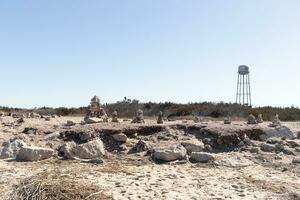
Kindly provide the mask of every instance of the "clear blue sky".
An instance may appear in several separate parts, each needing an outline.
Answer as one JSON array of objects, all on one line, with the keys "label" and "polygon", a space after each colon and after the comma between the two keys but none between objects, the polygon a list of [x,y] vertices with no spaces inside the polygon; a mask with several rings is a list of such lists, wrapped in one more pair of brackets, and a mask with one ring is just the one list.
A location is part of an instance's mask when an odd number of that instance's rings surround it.
[{"label": "clear blue sky", "polygon": [[80,106],[87,105],[91,97],[96,94],[105,102],[113,102],[121,99],[125,96],[143,101],[165,101],[180,102],[217,101],[234,102],[235,98],[238,64],[250,65],[253,97],[253,105],[300,106],[299,78],[300,72],[300,0],[294,0],[135,0],[26,0],[1,0],[0,5],[0,105],[19,107],[52,106]]}]

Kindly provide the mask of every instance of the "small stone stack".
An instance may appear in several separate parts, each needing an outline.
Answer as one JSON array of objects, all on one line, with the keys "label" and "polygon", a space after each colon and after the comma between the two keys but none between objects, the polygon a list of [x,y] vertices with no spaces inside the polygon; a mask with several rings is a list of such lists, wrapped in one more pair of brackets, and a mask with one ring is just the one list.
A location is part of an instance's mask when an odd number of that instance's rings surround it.
[{"label": "small stone stack", "polygon": [[224,120],[224,124],[231,124],[231,118],[230,117],[226,117]]},{"label": "small stone stack", "polygon": [[263,122],[263,118],[262,114],[259,114],[257,120],[258,123],[263,123],[264,121]]},{"label": "small stone stack", "polygon": [[144,119],[143,112],[140,108],[137,112],[137,113],[136,117],[134,117],[131,123],[145,123]]},{"label": "small stone stack", "polygon": [[272,124],[269,126],[274,127],[281,127],[281,122],[279,118],[279,116],[277,113],[276,115],[272,121]]},{"label": "small stone stack", "polygon": [[157,124],[158,123],[159,124],[163,124],[163,113],[161,110],[158,114]]},{"label": "small stone stack", "polygon": [[109,122],[109,120],[107,119],[109,119],[107,114],[106,113],[101,117],[103,120],[103,122]]},{"label": "small stone stack", "polygon": [[248,119],[247,124],[248,124],[252,125],[257,124],[257,121],[254,115],[250,114],[248,117]]},{"label": "small stone stack", "polygon": [[116,111],[115,110],[112,114],[112,122],[114,123],[118,123],[119,122],[118,117],[118,112]]}]

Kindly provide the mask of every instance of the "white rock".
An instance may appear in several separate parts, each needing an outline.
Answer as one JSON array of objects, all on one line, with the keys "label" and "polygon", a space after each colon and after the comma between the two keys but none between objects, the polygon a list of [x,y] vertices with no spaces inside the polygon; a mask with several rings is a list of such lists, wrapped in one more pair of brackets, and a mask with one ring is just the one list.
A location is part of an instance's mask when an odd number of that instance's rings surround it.
[{"label": "white rock", "polygon": [[15,158],[16,158],[16,156],[21,148],[27,146],[23,141],[19,139],[16,139],[6,144],[3,148],[1,152],[0,159]]},{"label": "white rock", "polygon": [[213,154],[206,153],[200,152],[194,152],[192,153],[190,158],[191,162],[200,163],[205,163],[215,160],[215,156],[214,158]]},{"label": "white rock", "polygon": [[89,142],[83,144],[77,145],[74,143],[67,143],[63,145],[60,149],[60,151],[64,156],[65,158],[69,159],[73,159],[77,158],[82,159],[94,159],[103,157],[106,153],[103,142],[99,139],[96,139]]},{"label": "white rock", "polygon": [[168,162],[178,160],[182,160],[186,158],[187,151],[186,150],[182,145],[176,145],[165,149],[153,149],[153,152],[152,157],[156,160],[164,161]]},{"label": "white rock", "polygon": [[203,151],[204,147],[204,145],[202,141],[195,139],[191,140],[189,140],[181,143],[186,149],[189,155],[190,154],[193,152],[199,152]]},{"label": "white rock", "polygon": [[118,133],[120,134],[116,134],[112,135],[112,136],[115,141],[125,143],[127,140],[127,136],[123,133]]},{"label": "white rock", "polygon": [[25,146],[27,147],[22,147],[19,151],[16,157],[17,160],[24,161],[36,161],[43,160],[51,158],[54,154],[54,150],[53,149],[45,148],[35,147],[31,147]]}]

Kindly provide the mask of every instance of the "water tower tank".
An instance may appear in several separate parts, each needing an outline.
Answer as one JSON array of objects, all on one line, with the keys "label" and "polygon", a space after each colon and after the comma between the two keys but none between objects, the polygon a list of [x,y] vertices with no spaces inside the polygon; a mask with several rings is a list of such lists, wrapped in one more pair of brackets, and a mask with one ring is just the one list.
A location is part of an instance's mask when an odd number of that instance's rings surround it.
[{"label": "water tower tank", "polygon": [[240,65],[238,71],[239,74],[242,75],[246,75],[250,73],[249,68],[248,66],[244,65]]}]

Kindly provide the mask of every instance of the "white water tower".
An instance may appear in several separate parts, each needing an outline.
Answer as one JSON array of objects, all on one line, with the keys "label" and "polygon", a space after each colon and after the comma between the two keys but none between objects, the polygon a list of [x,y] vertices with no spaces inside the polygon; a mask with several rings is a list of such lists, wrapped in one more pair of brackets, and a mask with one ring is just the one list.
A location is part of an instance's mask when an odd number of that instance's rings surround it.
[{"label": "white water tower", "polygon": [[250,81],[250,71],[248,66],[244,65],[240,65],[238,69],[238,77],[237,88],[236,99],[236,103],[247,106],[252,106],[251,98]]}]

